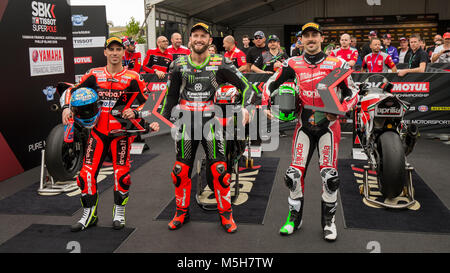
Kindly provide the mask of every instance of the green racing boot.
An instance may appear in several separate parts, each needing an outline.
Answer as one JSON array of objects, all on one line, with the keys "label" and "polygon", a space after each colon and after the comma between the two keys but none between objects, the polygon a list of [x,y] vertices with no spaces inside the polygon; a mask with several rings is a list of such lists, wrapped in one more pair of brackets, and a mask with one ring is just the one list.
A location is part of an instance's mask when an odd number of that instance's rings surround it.
[{"label": "green racing boot", "polygon": [[281,235],[285,236],[290,235],[300,228],[302,224],[303,199],[304,198],[295,199],[291,199],[289,196],[289,204],[290,208],[288,216],[286,222],[279,231]]}]

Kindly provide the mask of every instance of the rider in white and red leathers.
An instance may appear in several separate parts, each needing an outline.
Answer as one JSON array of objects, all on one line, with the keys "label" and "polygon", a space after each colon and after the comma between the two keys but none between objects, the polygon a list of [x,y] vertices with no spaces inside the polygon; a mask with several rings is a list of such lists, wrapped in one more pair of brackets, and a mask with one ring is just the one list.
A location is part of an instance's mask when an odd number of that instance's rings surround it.
[{"label": "rider in white and red leathers", "polygon": [[[291,163],[285,175],[285,181],[290,191],[289,201],[290,211],[286,224],[281,228],[280,232],[283,236],[291,234],[301,226],[303,205],[304,183],[307,168],[315,148],[317,147],[319,155],[319,166],[323,184],[322,201],[322,226],[325,240],[335,240],[337,234],[334,222],[334,216],[337,204],[337,192],[339,185],[339,179],[337,169],[338,150],[341,132],[339,120],[333,115],[303,108],[305,105],[318,106],[325,106],[315,86],[332,71],[337,68],[350,69],[348,63],[338,57],[331,57],[320,51],[310,55],[307,50],[304,55],[290,58],[284,62],[283,66],[266,82],[265,101],[268,102],[268,95],[288,80],[295,79],[298,89],[301,103],[298,118],[298,122],[294,134],[292,146],[292,156]],[[357,89],[350,75],[336,87],[336,92],[345,111],[349,111],[357,104]],[[302,30],[302,35],[306,49],[309,44],[305,44],[305,35],[311,31],[321,33],[320,28],[316,23],[305,24]]]}]

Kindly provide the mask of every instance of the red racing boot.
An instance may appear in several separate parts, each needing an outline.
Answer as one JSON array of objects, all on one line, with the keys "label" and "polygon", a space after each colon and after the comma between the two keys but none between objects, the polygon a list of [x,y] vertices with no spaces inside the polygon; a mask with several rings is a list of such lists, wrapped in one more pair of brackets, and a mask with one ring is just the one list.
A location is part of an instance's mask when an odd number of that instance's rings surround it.
[{"label": "red racing boot", "polygon": [[221,212],[220,211],[219,216],[221,223],[222,226],[227,233],[233,233],[237,231],[237,226],[233,218],[231,208],[229,211]]},{"label": "red racing boot", "polygon": [[177,208],[176,213],[174,217],[168,225],[169,230],[175,230],[180,228],[190,220],[189,209],[187,208],[185,209]]}]

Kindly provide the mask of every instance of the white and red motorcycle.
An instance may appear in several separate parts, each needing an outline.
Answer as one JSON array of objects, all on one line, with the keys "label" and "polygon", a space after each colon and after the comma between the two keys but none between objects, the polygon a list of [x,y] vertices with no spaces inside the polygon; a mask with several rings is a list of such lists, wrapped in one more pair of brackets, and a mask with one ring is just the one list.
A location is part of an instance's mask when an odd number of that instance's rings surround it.
[{"label": "white and red motorcycle", "polygon": [[[412,172],[413,168],[406,162],[406,156],[411,153],[414,147],[418,133],[417,125],[409,125],[404,122],[403,118],[409,107],[409,103],[401,100],[391,92],[393,85],[382,75],[375,74],[366,79],[360,86],[359,96],[361,94],[360,106],[357,110],[357,120],[356,133],[360,140],[362,148],[368,159],[369,166],[365,166],[362,192],[367,201],[384,207],[395,208],[405,208],[410,206],[415,203],[414,196],[414,191],[412,183]],[[405,204],[394,204],[387,202],[381,202],[369,197],[370,195],[370,189],[368,181],[368,170],[376,171],[378,187],[384,198],[389,200],[397,197],[402,194],[407,197],[409,201]],[[374,86],[374,82],[382,83]]]}]

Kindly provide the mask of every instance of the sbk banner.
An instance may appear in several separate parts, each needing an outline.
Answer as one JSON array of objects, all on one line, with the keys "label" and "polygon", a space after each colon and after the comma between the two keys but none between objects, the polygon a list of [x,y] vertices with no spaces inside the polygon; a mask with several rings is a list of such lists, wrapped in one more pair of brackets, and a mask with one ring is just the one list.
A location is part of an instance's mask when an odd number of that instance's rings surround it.
[{"label": "sbk banner", "polygon": [[[396,73],[382,73],[386,78],[394,84],[393,93],[411,104],[410,108],[405,117],[405,121],[408,123],[416,124],[421,132],[426,133],[450,133],[450,94],[448,90],[450,85],[450,73],[424,73],[408,74],[403,77],[398,77]],[[160,111],[163,102],[162,93],[166,88],[166,84],[167,78],[160,80],[153,74],[142,74],[147,86],[149,98],[144,108],[149,114],[153,111]],[[265,83],[271,75],[269,74],[246,73],[245,75],[249,81],[262,93]],[[170,127],[163,123],[156,116],[152,115],[147,120],[151,122],[158,121],[161,128],[159,134],[170,132]],[[369,73],[353,73],[352,77],[357,86],[372,74]],[[283,85],[294,86],[294,82],[287,82]],[[158,109],[154,109],[159,99],[160,103]],[[381,83],[371,83],[378,86]]]},{"label": "sbk banner", "polygon": [[39,165],[41,161],[41,151],[45,146],[45,141],[51,129],[57,124],[61,122],[61,117],[50,110],[50,106],[55,103],[56,82],[74,82],[74,62],[72,41],[71,10],[67,0],[43,0],[39,1],[25,0],[2,0],[0,6],[0,32],[5,45],[0,52],[0,58],[6,65],[1,66],[0,71],[4,77],[2,89],[4,96],[0,103],[1,107],[0,138],[0,150],[2,154],[2,163],[0,169],[0,181],[15,175]]}]

